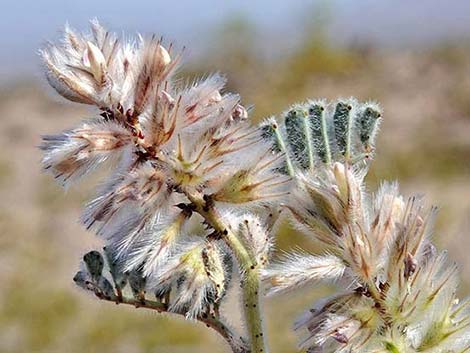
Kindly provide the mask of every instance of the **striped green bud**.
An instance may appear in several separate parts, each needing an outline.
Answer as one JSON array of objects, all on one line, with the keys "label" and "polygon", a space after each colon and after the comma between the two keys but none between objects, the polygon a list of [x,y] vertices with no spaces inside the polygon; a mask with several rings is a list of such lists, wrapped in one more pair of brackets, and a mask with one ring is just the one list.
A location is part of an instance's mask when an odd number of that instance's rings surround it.
[{"label": "striped green bud", "polygon": [[365,105],[358,115],[356,120],[356,124],[358,131],[359,137],[362,145],[366,153],[371,152],[374,144],[379,122],[381,115],[380,111],[375,107]]},{"label": "striped green bud", "polygon": [[102,255],[97,251],[91,251],[84,255],[83,260],[89,273],[93,280],[97,282],[99,279],[101,277],[104,265],[104,261]]},{"label": "striped green bud", "polygon": [[352,128],[351,123],[352,118],[351,115],[352,105],[346,102],[337,103],[333,117],[334,132],[339,153],[346,157],[350,156],[351,141],[350,137]]},{"label": "striped green bud", "polygon": [[328,127],[326,119],[325,109],[322,104],[314,103],[310,103],[308,110],[308,118],[310,122],[310,126],[313,146],[313,148],[318,156],[322,162],[327,163],[331,162],[330,140],[328,134]]},{"label": "striped green bud", "polygon": [[312,166],[313,161],[311,151],[311,147],[309,135],[309,130],[307,116],[307,112],[301,107],[295,107],[288,111],[285,117],[286,141],[289,147],[301,169],[306,169]]}]

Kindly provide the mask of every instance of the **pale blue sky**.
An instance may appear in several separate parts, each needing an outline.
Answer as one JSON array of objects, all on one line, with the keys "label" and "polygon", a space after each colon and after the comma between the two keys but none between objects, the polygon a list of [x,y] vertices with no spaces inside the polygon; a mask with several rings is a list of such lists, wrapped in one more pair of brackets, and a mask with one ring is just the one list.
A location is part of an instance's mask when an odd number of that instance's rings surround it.
[{"label": "pale blue sky", "polygon": [[[68,1],[64,0],[3,0],[1,8],[2,18],[0,22],[0,81],[16,76],[36,74],[38,70],[36,50],[46,39],[54,38],[63,24],[68,21],[75,27],[84,28],[90,18],[96,17],[113,29],[134,32],[155,32],[189,47],[195,54],[208,44],[210,30],[233,16],[242,16],[256,24],[266,41],[272,41],[270,48],[280,41],[286,43],[296,38],[305,24],[305,18],[320,0],[178,0],[101,0]],[[386,45],[406,45],[448,38],[470,38],[470,0],[329,0],[322,0],[329,5],[332,16],[332,30],[337,41],[341,43],[356,38],[373,41]]]}]

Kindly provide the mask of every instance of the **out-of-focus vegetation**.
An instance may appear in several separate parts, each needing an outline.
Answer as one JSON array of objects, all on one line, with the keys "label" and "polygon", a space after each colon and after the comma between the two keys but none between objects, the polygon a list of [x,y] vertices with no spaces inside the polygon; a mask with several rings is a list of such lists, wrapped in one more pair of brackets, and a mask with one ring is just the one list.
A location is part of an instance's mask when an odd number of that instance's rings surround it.
[{"label": "out-of-focus vegetation", "polygon": [[[241,93],[245,105],[254,104],[252,114],[256,120],[280,112],[293,102],[315,97],[329,98],[355,96],[361,100],[378,100],[384,108],[384,120],[378,142],[378,153],[368,178],[373,187],[382,179],[399,179],[405,194],[425,193],[428,201],[442,206],[436,227],[436,239],[442,247],[450,248],[450,255],[462,264],[463,294],[470,289],[470,261],[466,255],[470,246],[468,238],[470,204],[470,42],[445,43],[428,48],[386,50],[359,43],[340,46],[328,40],[326,27],[299,24],[299,30],[305,30],[302,42],[293,47],[271,38],[272,44],[264,42],[256,26],[238,18],[211,32],[218,35],[208,36],[208,50],[200,60],[189,62],[190,70],[181,74],[193,77],[218,69],[228,75],[230,91]],[[99,302],[74,288],[71,280],[81,254],[93,247],[99,246],[99,241],[76,222],[84,198],[94,192],[89,185],[82,194],[72,188],[65,195],[48,176],[40,175],[38,144],[41,134],[57,131],[92,113],[86,109],[51,100],[40,84],[32,81],[16,83],[0,89],[0,110],[2,121],[0,132],[0,191],[2,200],[0,214],[0,352],[74,353],[93,352],[126,353],[224,352],[225,348],[219,338],[199,324],[188,323],[175,318]],[[291,330],[291,323],[304,307],[330,289],[323,287],[267,301],[268,331],[273,352],[295,352],[296,336]],[[299,243],[306,247],[305,238],[283,226],[278,243],[284,249]]]}]

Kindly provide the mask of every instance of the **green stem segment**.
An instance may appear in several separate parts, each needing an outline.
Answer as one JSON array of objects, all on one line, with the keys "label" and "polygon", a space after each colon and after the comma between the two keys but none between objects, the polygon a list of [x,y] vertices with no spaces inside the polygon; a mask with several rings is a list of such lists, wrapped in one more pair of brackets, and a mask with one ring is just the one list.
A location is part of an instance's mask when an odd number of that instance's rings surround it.
[{"label": "green stem segment", "polygon": [[259,275],[257,267],[248,269],[242,281],[242,286],[244,306],[245,317],[250,336],[252,352],[267,352],[266,343],[264,339],[264,329],[262,320],[259,296]]},{"label": "green stem segment", "polygon": [[186,190],[185,194],[195,207],[195,211],[200,214],[215,231],[219,232],[226,243],[235,255],[242,271],[244,272],[241,285],[246,324],[250,337],[251,353],[266,353],[267,349],[265,341],[259,297],[261,293],[260,292],[259,269],[256,261],[237,236],[233,232],[230,228],[225,225],[210,200],[206,200],[200,193],[192,190]]}]

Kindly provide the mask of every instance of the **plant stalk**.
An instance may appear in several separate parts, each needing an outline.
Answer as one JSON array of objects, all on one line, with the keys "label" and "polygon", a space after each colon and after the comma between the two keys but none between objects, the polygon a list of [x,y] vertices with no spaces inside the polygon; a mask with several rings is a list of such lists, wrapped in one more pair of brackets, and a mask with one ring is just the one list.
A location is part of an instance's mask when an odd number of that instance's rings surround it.
[{"label": "plant stalk", "polygon": [[[204,324],[209,328],[211,328],[223,337],[231,348],[233,353],[248,353],[247,347],[245,346],[245,342],[241,341],[235,332],[216,317],[210,314],[203,314],[196,319],[198,321]],[[144,299],[142,300],[123,296],[117,303],[114,299],[101,296],[98,296],[99,299],[104,300],[118,304],[124,304],[131,305],[137,308],[144,308],[162,313],[178,314],[177,313],[169,312],[167,304],[157,301]]]},{"label": "plant stalk", "polygon": [[205,198],[198,192],[191,190],[186,190],[185,194],[194,206],[196,212],[200,214],[211,227],[216,231],[220,233],[222,238],[229,247],[236,257],[242,272],[241,286],[246,325],[250,337],[251,353],[264,353],[268,352],[265,341],[263,325],[260,304],[260,290],[259,269],[256,261],[240,240],[229,227],[224,224],[220,216],[211,201]]}]

